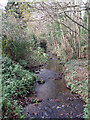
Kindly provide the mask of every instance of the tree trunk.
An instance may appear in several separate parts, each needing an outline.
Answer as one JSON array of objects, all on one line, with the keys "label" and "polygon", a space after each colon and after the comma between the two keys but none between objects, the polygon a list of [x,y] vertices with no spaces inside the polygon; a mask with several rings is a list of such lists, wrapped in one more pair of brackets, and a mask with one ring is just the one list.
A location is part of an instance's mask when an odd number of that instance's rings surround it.
[{"label": "tree trunk", "polygon": [[88,60],[90,60],[90,11],[88,9],[88,30],[89,28],[88,35]]}]

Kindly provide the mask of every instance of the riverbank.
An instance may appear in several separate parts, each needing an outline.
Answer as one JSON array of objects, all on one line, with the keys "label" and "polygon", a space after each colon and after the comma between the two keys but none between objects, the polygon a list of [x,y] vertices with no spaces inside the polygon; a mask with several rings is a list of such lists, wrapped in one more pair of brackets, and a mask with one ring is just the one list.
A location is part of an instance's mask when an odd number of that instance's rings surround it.
[{"label": "riverbank", "polygon": [[84,110],[85,112],[85,116],[86,118],[89,117],[88,110],[88,108],[90,105],[88,105],[88,60],[84,59],[84,60],[81,59],[75,60],[74,59],[69,61],[64,65],[64,71],[66,84],[69,89],[72,89],[70,90],[74,93],[77,93],[86,104],[86,106]]},{"label": "riverbank", "polygon": [[23,68],[19,63],[16,63],[7,57],[4,57],[2,61],[2,89],[3,87],[2,92],[2,120],[8,119],[6,120],[12,119],[10,120],[14,119],[12,120],[19,119],[23,119],[24,117],[22,113],[23,109],[23,105],[25,104],[26,97],[28,96],[29,93],[29,97],[32,93],[33,94],[34,87],[33,87],[35,83],[36,78],[35,78],[34,74],[24,69]]}]

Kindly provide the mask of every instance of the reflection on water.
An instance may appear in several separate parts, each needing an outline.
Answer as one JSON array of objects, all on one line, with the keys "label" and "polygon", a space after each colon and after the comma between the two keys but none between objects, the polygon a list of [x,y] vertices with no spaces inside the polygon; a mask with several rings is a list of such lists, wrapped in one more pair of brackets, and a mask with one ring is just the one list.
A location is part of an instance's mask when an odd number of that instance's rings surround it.
[{"label": "reflection on water", "polygon": [[60,65],[58,60],[56,59],[51,59],[48,64],[46,68],[42,69],[41,70],[39,74],[37,75],[40,77],[44,80],[45,80],[45,84],[37,85],[36,87],[37,97],[40,99],[45,99],[56,98],[58,95],[59,94],[65,93],[70,91],[66,88],[65,81],[59,77],[62,77],[60,76],[60,72],[62,72],[62,65]]},{"label": "reflection on water", "polygon": [[47,67],[46,68],[46,69],[50,69],[49,70],[58,72],[61,71],[62,72],[63,65],[60,65],[60,61],[56,58],[52,58],[54,59],[50,59],[50,60]]}]

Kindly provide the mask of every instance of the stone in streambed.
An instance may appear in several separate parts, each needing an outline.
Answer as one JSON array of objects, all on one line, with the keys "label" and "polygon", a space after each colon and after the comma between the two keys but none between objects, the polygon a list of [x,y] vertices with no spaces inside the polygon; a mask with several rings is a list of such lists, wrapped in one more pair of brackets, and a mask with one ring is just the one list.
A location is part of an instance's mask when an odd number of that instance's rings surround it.
[{"label": "stone in streambed", "polygon": [[62,79],[62,76],[57,77],[59,78],[55,78],[55,80],[59,80]]},{"label": "stone in streambed", "polygon": [[39,84],[44,84],[45,82],[45,80],[41,79],[37,81]]},{"label": "stone in streambed", "polygon": [[39,74],[39,71],[35,71],[35,74]]}]

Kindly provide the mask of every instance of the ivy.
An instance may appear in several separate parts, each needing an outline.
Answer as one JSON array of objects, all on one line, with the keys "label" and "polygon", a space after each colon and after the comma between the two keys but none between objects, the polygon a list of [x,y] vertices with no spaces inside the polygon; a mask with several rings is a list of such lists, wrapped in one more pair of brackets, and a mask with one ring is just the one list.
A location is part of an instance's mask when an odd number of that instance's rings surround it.
[{"label": "ivy", "polygon": [[27,92],[32,92],[34,83],[35,83],[35,78],[33,74],[33,73],[30,72],[23,69],[18,62],[17,64],[12,61],[12,60],[7,57],[4,57],[2,63],[2,85],[3,91],[2,89],[3,95],[2,101],[3,107],[3,119],[20,119],[25,117],[23,115],[22,112],[23,107],[22,106],[18,104],[18,98],[23,96],[26,96],[27,94]]}]

